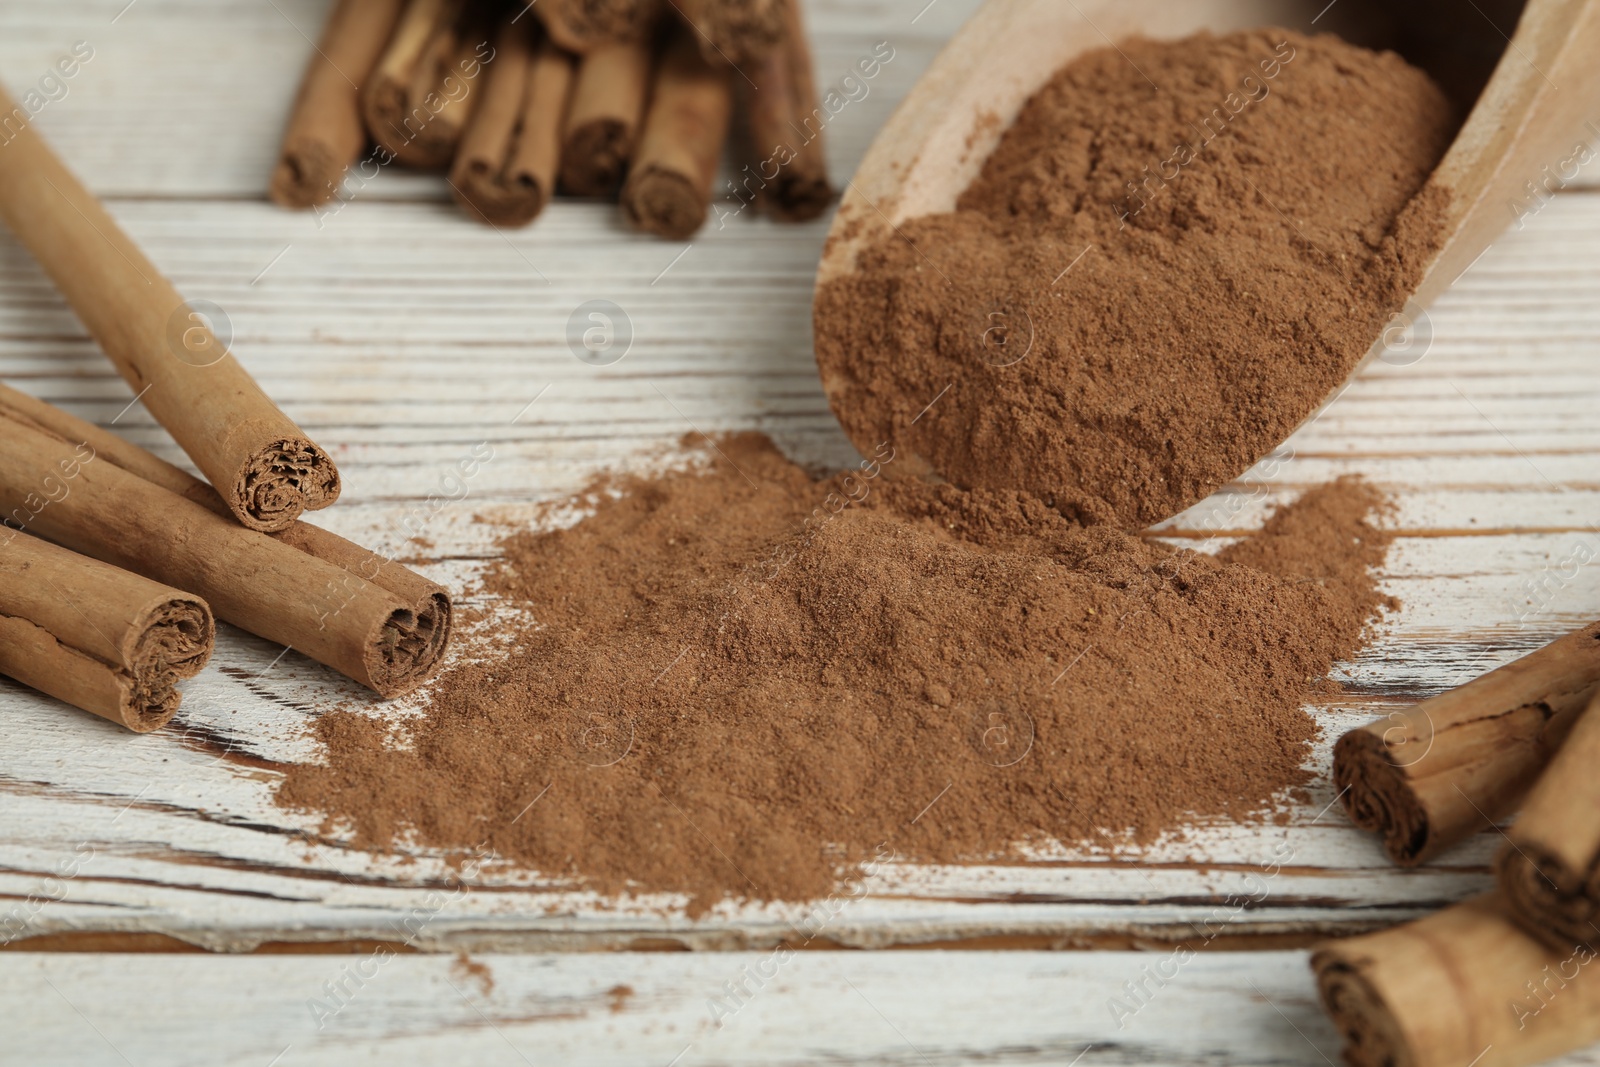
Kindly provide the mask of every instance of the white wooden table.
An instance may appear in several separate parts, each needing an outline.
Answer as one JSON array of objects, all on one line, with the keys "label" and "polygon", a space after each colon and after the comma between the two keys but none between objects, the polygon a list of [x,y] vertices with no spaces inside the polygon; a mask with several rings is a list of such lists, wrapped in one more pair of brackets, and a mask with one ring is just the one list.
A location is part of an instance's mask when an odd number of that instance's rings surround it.
[{"label": "white wooden table", "polygon": [[[359,1053],[393,1063],[476,1057],[486,1062],[719,1063],[1195,1062],[1322,1063],[1337,1041],[1316,1009],[1303,948],[1321,935],[1380,927],[1469,895],[1486,884],[1492,832],[1423,870],[1398,872],[1343,817],[1325,780],[1285,826],[1219,825],[1137,855],[1057,851],[1014,866],[894,867],[830,919],[809,949],[916,947],[928,952],[774,954],[807,909],[730,905],[690,922],[662,899],[624,908],[495,871],[431,909],[428,895],[449,883],[440,858],[418,849],[404,863],[302,838],[315,822],[278,811],[269,798],[282,764],[316,757],[304,728],[322,709],[366,697],[300,656],[225,627],[212,668],[192,685],[172,728],[140,738],[0,681],[0,1063],[347,1063]],[[182,291],[225,308],[237,354],[292,416],[334,453],[347,484],[339,505],[314,519],[461,588],[492,550],[493,531],[473,516],[526,519],[603,467],[639,464],[689,428],[761,428],[806,461],[850,458],[816,380],[808,339],[811,278],[827,222],[787,229],[744,215],[683,245],[631,235],[606,206],[559,202],[531,229],[502,233],[465,222],[437,178],[387,172],[334,215],[284,213],[262,196],[283,119],[324,7],[322,0],[90,0],[44,5],[0,5],[0,76],[19,95],[80,39],[95,55],[35,121]],[[1478,674],[1600,613],[1600,553],[1600,195],[1577,182],[1498,243],[1432,310],[1432,347],[1410,366],[1377,365],[1291,443],[1295,456],[1269,480],[1247,475],[1234,498],[1265,482],[1269,503],[1343,472],[1360,472],[1396,494],[1400,533],[1383,584],[1406,603],[1375,645],[1341,673],[1348,692],[1313,708],[1325,731],[1316,766],[1344,728]],[[0,235],[0,377],[185,462],[120,382],[24,251]],[[831,86],[882,40],[895,56],[830,125],[833,170],[842,184],[890,109],[977,0],[812,0],[820,80]],[[600,369],[574,359],[565,340],[568,314],[596,297],[625,308],[636,338],[623,362]],[[1164,951],[1180,939],[1210,947],[1120,1027],[1108,1002],[1157,955],[1079,949]],[[468,449],[488,440],[495,459],[409,544],[401,524]],[[1248,910],[1223,903],[1287,843],[1294,857]],[[493,988],[454,961],[463,950],[490,967]],[[749,1004],[730,1014],[727,982],[747,987]],[[1174,537],[1196,537],[1196,511],[1170,525]],[[1265,504],[1242,506],[1235,527],[1259,523]],[[409,939],[405,956],[374,949]]]}]

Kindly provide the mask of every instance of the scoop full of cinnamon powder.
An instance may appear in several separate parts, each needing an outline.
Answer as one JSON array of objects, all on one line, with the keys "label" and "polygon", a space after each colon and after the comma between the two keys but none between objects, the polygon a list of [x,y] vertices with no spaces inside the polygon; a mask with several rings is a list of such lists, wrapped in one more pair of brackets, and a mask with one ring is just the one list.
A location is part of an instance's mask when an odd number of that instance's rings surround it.
[{"label": "scoop full of cinnamon powder", "polygon": [[835,412],[859,448],[892,439],[958,486],[1026,490],[1070,513],[1136,530],[1177,513],[1244,471],[1282,441],[1349,376],[1416,285],[1438,246],[1445,192],[1424,184],[1454,135],[1451,108],[1433,81],[1392,53],[1375,53],[1332,37],[1263,29],[1165,42],[1137,39],[1085,54],[1061,70],[1027,102],[953,212],[911,220],[859,255],[856,271],[821,288],[814,307],[817,355]]},{"label": "scoop full of cinnamon powder", "polygon": [[885,478],[899,458],[886,446],[849,473],[816,479],[756,434],[721,439],[699,467],[652,477],[613,477],[583,500],[593,513],[567,530],[511,532],[482,584],[500,602],[476,662],[458,665],[431,688],[420,714],[394,723],[357,711],[331,711],[315,723],[327,763],[292,766],[277,795],[281,805],[324,813],[326,831],[348,824],[358,844],[386,848],[403,834],[444,850],[494,849],[503,858],[607,892],[666,891],[687,894],[695,912],[726,896],[791,900],[822,896],[874,858],[956,861],[1011,857],[1027,842],[1147,841],[1199,819],[1251,817],[1272,810],[1299,784],[1315,726],[1301,703],[1335,663],[1356,653],[1385,600],[1374,584],[1389,539],[1372,521],[1384,498],[1350,478],[1314,489],[1218,556],[1179,550],[1105,526],[1081,527],[1030,494]]}]

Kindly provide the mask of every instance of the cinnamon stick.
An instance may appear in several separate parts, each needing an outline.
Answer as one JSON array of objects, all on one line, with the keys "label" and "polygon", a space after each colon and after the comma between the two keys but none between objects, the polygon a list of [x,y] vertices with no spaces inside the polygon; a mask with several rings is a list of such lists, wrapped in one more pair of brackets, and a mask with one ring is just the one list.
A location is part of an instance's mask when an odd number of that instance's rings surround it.
[{"label": "cinnamon stick", "polygon": [[1497,879],[1515,914],[1527,929],[1558,950],[1577,944],[1600,948],[1600,773],[1600,700],[1597,696],[1578,719],[1569,736],[1529,794],[1497,860]]},{"label": "cinnamon stick", "polygon": [[400,14],[403,0],[338,0],[307,65],[268,191],[272,199],[285,207],[304,208],[326,203],[336,195],[346,170],[358,157],[368,137],[360,114],[360,91],[385,48]]},{"label": "cinnamon stick", "polygon": [[623,214],[637,227],[668,238],[685,239],[698,230],[707,217],[712,186],[727,134],[731,108],[730,70],[709,65],[687,33],[681,29],[671,34],[657,69],[651,101],[622,198]]},{"label": "cinnamon stick", "polygon": [[1386,852],[1397,863],[1408,867],[1421,863],[1516,810],[1600,685],[1600,623],[1593,624],[1465,685],[1343,735],[1334,748],[1333,777],[1353,822],[1381,834]]},{"label": "cinnamon stick", "polygon": [[461,144],[450,178],[454,198],[472,215],[493,225],[524,226],[542,211],[554,189],[560,150],[560,132],[573,77],[573,61],[546,38],[533,46],[529,40],[529,26],[508,20],[497,37],[496,59],[488,77],[481,104]]},{"label": "cinnamon stick", "polygon": [[[97,460],[108,462],[144,480],[226,517],[229,513],[226,505],[211,486],[112,432],[81,419],[57,407],[0,383],[0,420],[12,420],[70,442],[88,444]],[[418,618],[432,618],[442,646],[448,634],[454,606],[446,589],[399,563],[318,526],[298,521],[268,536],[385,589],[412,606]]]},{"label": "cinnamon stick", "polygon": [[[205,319],[190,306],[29,126],[20,130],[0,155],[0,215],[43,267],[138,397],[220,492],[238,521],[257,530],[282,529],[306,510],[326,507],[337,498],[341,486],[334,462],[277,408],[213,333]],[[0,111],[10,110],[11,99],[0,90]]]},{"label": "cinnamon stick", "polygon": [[824,213],[834,194],[828,179],[822,131],[823,119],[817,95],[811,53],[797,0],[776,0],[783,19],[783,39],[751,70],[755,88],[746,90],[752,145],[757,155],[755,176],[760,200],[774,218],[790,222],[805,222]]},{"label": "cinnamon stick", "polygon": [[[182,700],[175,683],[200,672],[213,651],[215,628],[209,608],[201,599],[11,529],[0,529],[0,672],[49,695],[138,732],[149,732],[169,722]],[[57,486],[69,481],[61,470],[48,473]]]},{"label": "cinnamon stick", "polygon": [[694,31],[702,52],[708,62],[743,67],[762,61],[784,38],[784,15],[781,9],[782,0],[674,0],[677,10]]},{"label": "cinnamon stick", "polygon": [[[110,461],[101,461],[93,446],[49,433],[29,419],[0,414],[0,516],[17,526],[86,555],[204,597],[219,618],[272,641],[289,645],[387,697],[404,693],[424,681],[438,665],[450,633],[449,599],[437,594],[418,599],[401,596],[373,579],[312,554],[295,544],[308,525],[274,536],[239,526],[204,504],[144,479]],[[77,460],[60,492],[42,493],[46,478]]]},{"label": "cinnamon stick", "polygon": [[611,43],[597,47],[584,56],[578,68],[563,135],[560,170],[561,186],[576,196],[601,197],[613,195],[621,183],[633,152],[649,93],[653,51],[648,41]]},{"label": "cinnamon stick", "polygon": [[532,6],[554,41],[561,48],[581,55],[608,44],[620,42],[644,42],[651,36],[661,13],[661,0],[540,0]]},{"label": "cinnamon stick", "polygon": [[428,159],[418,165],[446,168],[450,165],[462,137],[482,99],[480,75],[484,69],[479,57],[493,58],[489,38],[493,31],[486,17],[487,5],[469,1],[444,39],[449,47],[442,50],[442,60],[433,90],[434,97],[444,102],[429,124],[430,142],[436,146]]},{"label": "cinnamon stick", "polygon": [[1580,946],[1554,951],[1512,922],[1504,899],[1492,892],[1391,930],[1319,945],[1311,959],[1323,1005],[1345,1038],[1344,1059],[1354,1067],[1516,1067],[1550,1058],[1600,1039],[1600,967],[1594,966],[1595,952]]},{"label": "cinnamon stick", "polygon": [[478,97],[472,87],[492,55],[484,50],[477,6],[463,7],[463,0],[409,0],[387,48],[362,93],[362,109],[369,134],[398,161],[421,168],[443,168],[449,164]]}]

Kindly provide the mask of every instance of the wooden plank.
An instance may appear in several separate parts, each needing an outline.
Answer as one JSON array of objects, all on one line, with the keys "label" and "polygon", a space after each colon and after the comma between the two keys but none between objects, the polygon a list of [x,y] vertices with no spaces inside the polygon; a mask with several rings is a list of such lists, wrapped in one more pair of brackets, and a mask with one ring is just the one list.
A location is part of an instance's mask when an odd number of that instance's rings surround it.
[{"label": "wooden plank", "polygon": [[[191,956],[25,954],[0,971],[0,1020],[28,1020],[0,1046],[0,1064],[83,1065],[141,1063],[302,1067],[349,1063],[358,1054],[392,1066],[435,1063],[729,1065],[1082,1064],[1228,1064],[1321,1065],[1334,1062],[1340,1038],[1318,1008],[1305,952],[1205,953],[1183,960],[1147,953],[930,952],[871,954],[779,953],[484,956],[471,961],[476,973],[450,958],[374,954],[253,957],[229,960]],[[1600,1063],[1593,1050],[1549,1062],[1559,1066]],[[1143,984],[1140,1000],[1128,993],[1128,983]]]},{"label": "wooden plank", "polygon": [[[0,65],[13,89],[75,38],[93,39],[97,56],[38,120],[179,288],[226,308],[236,352],[297,420],[335,453],[346,479],[346,497],[314,520],[398,557],[420,554],[405,524],[452,463],[480,440],[496,449],[465,497],[426,519],[426,572],[463,590],[494,550],[495,529],[473,521],[478,513],[522,522],[605,466],[647,467],[692,424],[707,429],[763,429],[800,460],[846,462],[852,453],[822,399],[808,342],[810,284],[826,223],[784,228],[744,215],[684,246],[628,235],[604,205],[559,203],[532,229],[503,234],[469,224],[442,201],[437,178],[390,174],[329,218],[283,212],[259,201],[276,135],[320,4],[95,0],[64,11],[33,4],[0,9]],[[1566,193],[1501,241],[1430,312],[1434,342],[1416,363],[1371,366],[1333,406],[1291,440],[1292,460],[1253,472],[1163,528],[1174,541],[1210,551],[1310,483],[1360,472],[1396,493],[1399,534],[1383,580],[1406,604],[1367,653],[1340,672],[1349,692],[1314,708],[1324,734],[1311,766],[1325,772],[1328,746],[1341,730],[1490,668],[1600,613],[1596,570],[1567,562],[1600,557],[1600,430],[1593,415],[1600,396],[1600,193]],[[268,942],[385,938],[448,879],[440,857],[408,849],[405,862],[302,839],[315,825],[271,806],[277,766],[316,757],[304,728],[323,708],[367,697],[296,654],[224,627],[214,668],[195,682],[173,730],[134,739],[1,680],[0,942],[109,932],[164,935],[216,949],[247,949]],[[875,946],[984,940],[1039,947],[1195,939],[1198,925],[1220,921],[1220,938],[1306,939],[1403,919],[1483,887],[1494,834],[1419,872],[1397,872],[1343,819],[1325,780],[1282,826],[1212,826],[1140,854],[1058,849],[1009,866],[891,867],[827,925],[828,944]],[[613,906],[523,873],[492,869],[430,922],[416,944],[429,949],[624,948],[644,943],[741,950],[791,938],[809,909],[732,906],[690,923],[661,898]],[[0,237],[0,376],[183,461],[109,368],[25,253]],[[833,165],[842,180],[889,109],[975,0],[853,4],[813,4],[825,82],[878,40],[892,39],[898,54],[866,96],[838,116]],[[573,359],[564,338],[569,314],[593,296],[617,301],[634,320],[636,344],[622,363],[597,369]],[[1287,847],[1294,858],[1247,909],[1226,902],[1256,885],[1251,876]]]},{"label": "wooden plank", "polygon": [[1195,958],[1120,1029],[1107,1004],[1156,957],[1130,954],[971,953],[649,955],[482,956],[493,986],[444,958],[357,956],[260,957],[227,961],[183,956],[31,955],[13,958],[0,975],[0,1015],[30,1023],[0,1048],[0,1064],[122,1063],[302,1065],[348,1063],[352,1044],[388,1065],[467,1062],[696,1065],[731,1064],[1173,1063],[1319,1064],[1337,1048],[1337,1035],[1318,1012],[1304,953],[1217,954]]}]

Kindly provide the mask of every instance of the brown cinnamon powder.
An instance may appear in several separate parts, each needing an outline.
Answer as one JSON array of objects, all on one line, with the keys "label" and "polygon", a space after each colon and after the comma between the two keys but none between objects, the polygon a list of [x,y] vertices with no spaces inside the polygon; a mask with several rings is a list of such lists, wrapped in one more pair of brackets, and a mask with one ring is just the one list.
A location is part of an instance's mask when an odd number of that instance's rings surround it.
[{"label": "brown cinnamon powder", "polygon": [[[953,213],[912,220],[860,255],[857,273],[829,284],[819,295],[815,315],[817,352],[839,420],[860,448],[891,439],[958,485],[1026,489],[1083,515],[1136,529],[1175,514],[1242,472],[1281,441],[1349,375],[1415,286],[1436,248],[1446,194],[1441,186],[1418,195],[1454,133],[1450,107],[1430,78],[1392,53],[1377,54],[1333,38],[1266,29],[1172,42],[1134,40],[1087,54],[1057,73],[1025,106]],[[920,418],[929,398],[945,391],[937,406]]]},{"label": "brown cinnamon powder", "polygon": [[1253,535],[1209,557],[1102,527],[1083,528],[1027,493],[978,491],[881,476],[897,459],[887,448],[846,476],[815,480],[756,434],[720,439],[701,470],[611,480],[585,498],[594,513],[568,530],[511,533],[483,586],[521,614],[498,612],[487,662],[458,666],[435,685],[423,714],[396,724],[351,710],[327,713],[315,725],[329,762],[291,768],[278,800],[353,827],[356,842],[380,848],[405,832],[442,849],[494,848],[502,857],[606,891],[664,890],[688,893],[696,911],[726,895],[794,900],[822,895],[874,855],[947,862],[1011,855],[1025,842],[1145,841],[1198,819],[1260,815],[1307,779],[1302,767],[1316,728],[1300,704],[1333,663],[1354,653],[1384,600],[1371,578],[1389,539],[1370,522],[1382,496],[1355,479],[1311,490]]},{"label": "brown cinnamon powder", "polygon": [[[1301,784],[1314,725],[1301,704],[1360,643],[1386,601],[1373,584],[1389,539],[1372,521],[1384,498],[1355,479],[1319,487],[1216,556],[1183,551],[1119,530],[1177,511],[1275,445],[1350,370],[1432,250],[1440,200],[1415,196],[1449,136],[1443,97],[1406,64],[1334,41],[1268,31],[1095,53],[1065,70],[1028,105],[954,215],[921,220],[863,258],[861,275],[828,287],[818,301],[819,361],[851,383],[835,407],[869,458],[855,471],[817,480],[754,434],[718,440],[699,469],[599,483],[584,500],[593,513],[570,529],[509,534],[483,588],[501,602],[481,655],[438,680],[421,715],[396,722],[342,710],[317,721],[328,764],[292,768],[278,797],[379,848],[406,834],[447,851],[481,849],[603,891],[679,891],[696,911],[729,894],[762,899],[814,898],[881,856],[949,862],[1013,856],[1028,843],[1144,842],[1208,819],[1263,816]],[[1219,104],[1223,128],[1157,183],[1140,176]],[[963,486],[883,476],[912,467],[912,448]],[[998,309],[1007,325],[977,350]],[[955,382],[932,415],[925,400]]]}]

